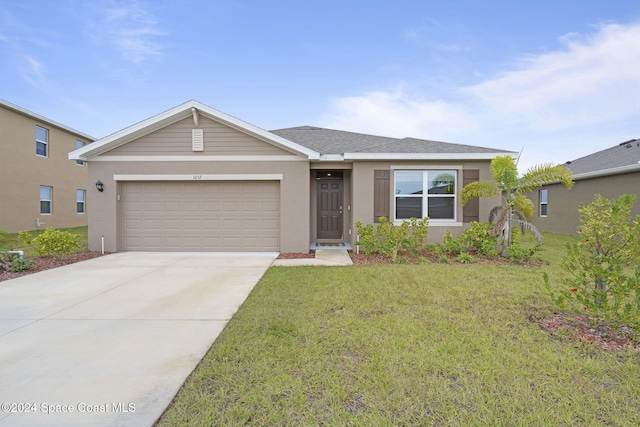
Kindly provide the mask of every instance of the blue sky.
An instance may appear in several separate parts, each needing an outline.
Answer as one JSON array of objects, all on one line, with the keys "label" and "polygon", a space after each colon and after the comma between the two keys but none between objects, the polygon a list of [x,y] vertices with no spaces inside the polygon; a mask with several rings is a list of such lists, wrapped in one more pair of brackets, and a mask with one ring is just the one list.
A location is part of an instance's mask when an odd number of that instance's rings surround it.
[{"label": "blue sky", "polygon": [[304,125],[312,125],[389,136],[406,136],[524,151],[520,166],[573,159],[640,136],[640,0],[417,1],[344,0],[340,1],[92,0],[0,0],[0,98],[100,138],[193,98],[267,130]]}]

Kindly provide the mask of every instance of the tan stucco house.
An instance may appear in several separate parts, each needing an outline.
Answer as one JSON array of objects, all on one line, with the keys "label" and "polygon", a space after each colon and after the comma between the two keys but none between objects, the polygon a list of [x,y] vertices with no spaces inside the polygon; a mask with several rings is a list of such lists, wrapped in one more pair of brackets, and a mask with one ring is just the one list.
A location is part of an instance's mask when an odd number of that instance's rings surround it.
[{"label": "tan stucco house", "polygon": [[0,230],[11,232],[49,227],[62,228],[87,225],[87,214],[89,206],[86,200],[87,184],[87,168],[84,162],[68,159],[68,153],[93,141],[92,137],[83,133],[3,100],[0,100],[0,146],[2,153],[0,160]]},{"label": "tan stucco house", "polygon": [[[595,195],[599,194],[608,199],[614,199],[623,194],[631,194],[640,195],[640,139],[632,139],[595,153],[564,163],[573,173],[574,186],[570,191],[560,184],[550,184],[529,195],[538,208],[537,216],[532,220],[539,230],[565,234],[577,234],[577,230],[580,224],[580,218],[578,209],[581,204],[588,204],[592,202]],[[640,214],[640,199],[637,198],[632,212],[633,216]]]},{"label": "tan stucco house", "polygon": [[[463,185],[474,180],[490,180],[489,163],[495,156],[515,153],[494,149],[408,138],[398,139],[305,126],[267,131],[195,101],[189,101],[70,153],[69,159],[88,163],[90,189],[86,200],[92,207],[89,223],[90,249],[99,249],[103,240],[106,251],[259,251],[306,252],[316,244],[351,245],[356,241],[355,222],[372,223],[384,215],[397,222],[412,217],[430,216],[430,240],[439,240],[446,230],[459,234],[469,222],[485,216],[497,200],[477,200],[462,208],[459,195]],[[99,180],[104,191],[98,191],[95,185]]]}]

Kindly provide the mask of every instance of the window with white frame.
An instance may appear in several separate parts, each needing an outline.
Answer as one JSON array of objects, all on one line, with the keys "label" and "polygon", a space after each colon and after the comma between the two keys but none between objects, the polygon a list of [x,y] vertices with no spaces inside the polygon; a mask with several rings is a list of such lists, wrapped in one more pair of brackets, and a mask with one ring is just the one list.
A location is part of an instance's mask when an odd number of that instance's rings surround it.
[{"label": "window with white frame", "polygon": [[78,213],[84,214],[85,212],[85,202],[86,192],[85,190],[78,189],[76,192],[77,214]]},{"label": "window with white frame", "polygon": [[52,214],[52,187],[48,186],[40,186],[40,214]]},{"label": "window with white frame", "polygon": [[395,171],[395,219],[399,220],[428,217],[435,220],[456,220],[456,187],[457,173],[453,170],[427,170],[423,171],[407,170],[405,171]]},{"label": "window with white frame", "polygon": [[[76,141],[75,148],[77,149],[82,148],[85,144],[84,142],[77,140]],[[80,160],[76,160],[76,164],[82,166],[84,165],[84,161]]]},{"label": "window with white frame", "polygon": [[38,156],[47,157],[48,155],[48,129],[36,125],[36,153]]},{"label": "window with white frame", "polygon": [[539,190],[539,216],[542,217],[547,217],[548,199],[548,190],[544,189],[543,190]]}]

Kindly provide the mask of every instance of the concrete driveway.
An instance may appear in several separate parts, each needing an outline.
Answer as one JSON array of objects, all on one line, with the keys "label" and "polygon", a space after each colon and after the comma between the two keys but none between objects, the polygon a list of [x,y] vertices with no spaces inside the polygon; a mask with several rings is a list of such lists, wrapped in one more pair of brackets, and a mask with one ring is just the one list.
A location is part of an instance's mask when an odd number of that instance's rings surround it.
[{"label": "concrete driveway", "polygon": [[0,283],[0,426],[69,425],[98,426],[150,426],[158,419],[189,375],[276,257],[277,253],[118,253]]}]

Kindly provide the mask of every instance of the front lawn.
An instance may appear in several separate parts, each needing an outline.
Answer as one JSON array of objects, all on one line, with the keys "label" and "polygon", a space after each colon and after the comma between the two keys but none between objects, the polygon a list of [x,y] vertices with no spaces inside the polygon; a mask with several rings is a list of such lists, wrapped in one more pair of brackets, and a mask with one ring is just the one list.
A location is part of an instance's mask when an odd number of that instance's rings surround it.
[{"label": "front lawn", "polygon": [[632,350],[610,351],[574,340],[569,330],[552,336],[538,324],[556,311],[542,284],[543,270],[557,278],[563,245],[571,237],[546,235],[547,248],[539,255],[551,265],[532,266],[468,264],[384,265],[341,267],[271,267],[193,373],[158,424],[163,425],[347,425],[370,426],[428,425],[617,426],[640,425],[640,353]]}]

